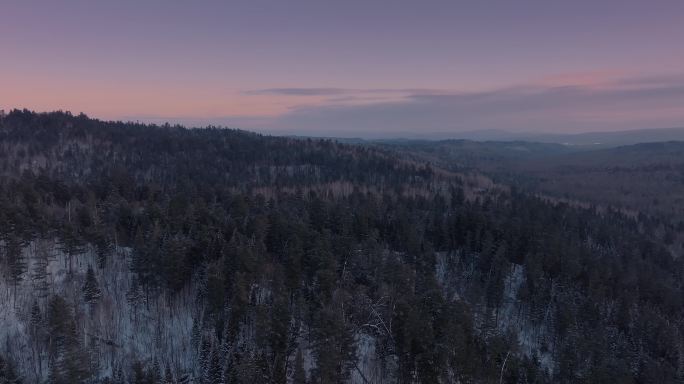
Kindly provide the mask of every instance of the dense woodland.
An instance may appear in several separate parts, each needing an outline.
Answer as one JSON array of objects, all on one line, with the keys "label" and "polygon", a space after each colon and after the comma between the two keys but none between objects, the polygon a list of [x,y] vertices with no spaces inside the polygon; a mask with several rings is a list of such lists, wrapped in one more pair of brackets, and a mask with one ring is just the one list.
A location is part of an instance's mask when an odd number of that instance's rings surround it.
[{"label": "dense woodland", "polygon": [[662,242],[657,218],[561,203],[488,182],[484,177],[454,173],[386,149],[347,145],[328,140],[280,138],[220,128],[193,129],[100,121],[60,112],[43,114],[15,110],[0,119],[0,383],[454,383],[681,383],[684,379],[684,262]]},{"label": "dense woodland", "polygon": [[502,142],[479,142],[464,140],[422,141],[395,141],[371,142],[371,144],[400,151],[406,156],[419,160],[431,162],[448,169],[464,171],[469,170],[484,173],[502,183],[513,185],[533,193],[607,206],[633,214],[639,213],[657,217],[680,233],[684,230],[684,141],[649,142],[622,146],[609,146],[569,145],[518,141]]}]

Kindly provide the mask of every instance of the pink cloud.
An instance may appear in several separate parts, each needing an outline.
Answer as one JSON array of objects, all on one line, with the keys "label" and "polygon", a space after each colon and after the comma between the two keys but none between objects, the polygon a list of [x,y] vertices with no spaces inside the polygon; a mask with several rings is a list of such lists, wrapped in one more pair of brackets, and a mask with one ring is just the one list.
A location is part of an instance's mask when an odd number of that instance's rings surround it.
[{"label": "pink cloud", "polygon": [[630,76],[629,72],[621,69],[601,70],[563,73],[545,77],[534,83],[542,87],[567,87],[565,86],[599,89],[614,86],[620,79]]}]

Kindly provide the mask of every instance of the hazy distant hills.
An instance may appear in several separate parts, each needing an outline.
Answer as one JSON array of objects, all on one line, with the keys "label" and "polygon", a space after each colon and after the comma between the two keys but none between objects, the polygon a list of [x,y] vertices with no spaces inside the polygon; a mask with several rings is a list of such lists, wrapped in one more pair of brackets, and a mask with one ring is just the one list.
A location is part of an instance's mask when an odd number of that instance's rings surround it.
[{"label": "hazy distant hills", "polygon": [[542,192],[558,196],[569,197],[619,207],[627,208],[635,211],[671,217],[675,222],[682,222],[684,218],[684,142],[646,143],[592,151],[569,153],[546,158],[541,161],[533,159],[526,159],[510,167],[512,172],[526,176],[530,187]]},{"label": "hazy distant hills", "polygon": [[[478,171],[487,173],[498,181],[547,195],[577,200],[668,217],[677,222],[684,221],[684,141],[646,142],[637,144],[609,147],[602,145],[589,146],[517,141],[475,141],[463,140],[419,141],[402,140],[398,141],[384,141],[381,145],[391,147],[437,165],[453,169]],[[629,133],[615,133],[613,143],[618,140],[637,139],[644,131]],[[587,140],[591,137],[598,138],[601,134],[576,135]],[[667,131],[671,133],[676,130],[663,130],[659,132]]]},{"label": "hazy distant hills", "polygon": [[606,132],[593,132],[570,134],[539,133],[529,132],[518,133],[499,130],[490,130],[466,132],[455,134],[451,137],[462,139],[478,141],[525,141],[547,143],[557,143],[572,146],[576,146],[600,148],[651,142],[684,141],[684,127],[679,127],[675,128],[661,128]]},{"label": "hazy distant hills", "polygon": [[[502,133],[500,139],[495,138],[496,135],[491,132],[487,135],[492,136],[489,140],[510,140],[512,137],[518,140],[551,143],[559,143],[572,146],[583,146],[606,147],[655,142],[678,141],[684,141],[684,128],[670,128],[648,129],[635,130],[611,132],[593,132],[574,134],[546,134],[524,133],[520,134]],[[477,139],[476,134],[470,139]]]},{"label": "hazy distant hills", "polygon": [[555,143],[546,143],[519,141],[488,141],[454,140],[431,141],[427,140],[387,140],[374,143],[378,145],[413,154],[423,160],[449,168],[468,169],[483,171],[501,171],[520,161],[547,158],[576,152],[578,148]]},{"label": "hazy distant hills", "polygon": [[399,132],[383,134],[382,137],[372,137],[364,136],[339,138],[330,136],[336,140],[349,143],[380,142],[384,143],[389,142],[393,143],[402,142],[430,141],[463,140],[485,142],[489,141],[504,142],[521,142],[552,143],[561,144],[579,149],[592,149],[612,147],[642,143],[676,141],[684,141],[684,126],[675,128],[660,128],[605,132],[592,132],[568,134],[562,133],[518,132],[512,132],[504,130],[483,130],[459,132],[426,132],[408,134]]},{"label": "hazy distant hills", "polygon": [[570,151],[563,154],[552,159],[547,159],[544,163],[544,167],[563,166],[578,166],[596,168],[632,168],[658,164],[666,166],[672,166],[684,164],[684,141],[669,141],[665,142],[647,142],[631,145],[620,146],[611,148],[600,149],[592,151]]},{"label": "hazy distant hills", "polygon": [[[95,120],[66,113],[38,113],[14,110],[0,121],[0,383],[347,383],[679,383],[684,311],[684,223],[670,220],[684,210],[684,143],[667,142],[588,150],[556,143],[455,140],[433,141],[389,140],[348,145],[329,140],[298,140],[216,128],[194,129]],[[588,209],[587,202],[652,213],[648,217]]]}]

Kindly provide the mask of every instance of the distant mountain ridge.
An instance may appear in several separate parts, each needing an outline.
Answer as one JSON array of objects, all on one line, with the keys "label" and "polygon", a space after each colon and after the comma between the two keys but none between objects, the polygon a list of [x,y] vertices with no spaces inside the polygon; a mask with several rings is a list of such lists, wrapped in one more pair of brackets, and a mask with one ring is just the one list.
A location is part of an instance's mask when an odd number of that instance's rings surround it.
[{"label": "distant mountain ridge", "polygon": [[518,140],[542,142],[557,143],[574,146],[610,147],[643,143],[678,141],[684,141],[684,127],[676,128],[661,128],[608,132],[591,132],[572,134],[544,134],[524,133],[518,135]]},{"label": "distant mountain ridge", "polygon": [[659,128],[617,131],[605,131],[574,133],[513,132],[502,130],[483,130],[459,132],[426,132],[408,134],[400,132],[381,134],[374,134],[370,137],[360,133],[352,136],[318,135],[312,134],[303,137],[324,137],[347,143],[357,144],[367,142],[402,142],[464,140],[483,142],[491,141],[502,142],[522,141],[529,142],[562,144],[580,149],[595,149],[643,143],[675,141],[684,141],[684,127],[674,127],[672,128]]}]

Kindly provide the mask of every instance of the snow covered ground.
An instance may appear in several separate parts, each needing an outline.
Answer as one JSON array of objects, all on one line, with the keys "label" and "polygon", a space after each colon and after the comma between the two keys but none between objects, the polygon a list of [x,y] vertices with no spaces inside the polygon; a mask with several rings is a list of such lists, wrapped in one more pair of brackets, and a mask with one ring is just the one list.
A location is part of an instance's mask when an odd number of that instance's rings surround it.
[{"label": "snow covered ground", "polygon": [[[193,315],[199,311],[195,292],[188,288],[172,298],[162,294],[149,297],[147,303],[142,293],[137,303],[128,300],[131,296],[132,275],[129,270],[130,250],[125,248],[117,248],[103,269],[98,268],[96,255],[89,246],[83,254],[73,257],[70,269],[67,255],[59,251],[55,241],[43,239],[43,243],[34,242],[22,249],[28,269],[16,286],[6,278],[0,279],[0,350],[12,352],[12,356],[29,382],[39,382],[48,376],[48,357],[43,345],[32,332],[31,311],[34,302],[38,303],[42,316],[40,326],[47,330],[46,314],[48,302],[53,295],[61,295],[73,311],[79,333],[83,338],[83,343],[99,366],[98,371],[101,377],[110,376],[115,368],[123,363],[128,364],[136,360],[150,363],[156,359],[163,369],[168,366],[176,373],[192,371],[196,352],[192,344]],[[98,302],[92,305],[85,302],[82,290],[89,265],[93,269],[102,294]],[[48,249],[47,279],[48,295],[42,295],[39,287],[41,282],[33,273],[40,259],[37,249]]]}]

